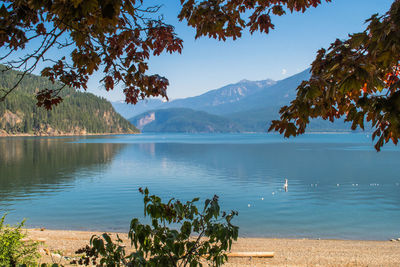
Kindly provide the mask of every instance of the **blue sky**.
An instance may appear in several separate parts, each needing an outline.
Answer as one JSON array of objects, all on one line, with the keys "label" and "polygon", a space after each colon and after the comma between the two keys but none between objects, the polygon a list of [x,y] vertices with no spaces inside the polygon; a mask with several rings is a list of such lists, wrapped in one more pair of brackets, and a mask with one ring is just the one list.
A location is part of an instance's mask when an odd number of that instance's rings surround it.
[{"label": "blue sky", "polygon": [[[167,22],[175,26],[176,32],[184,41],[183,54],[165,55],[151,58],[149,65],[152,72],[157,73],[168,78],[170,82],[168,93],[170,99],[180,98],[198,95],[210,90],[245,79],[252,80],[260,80],[269,78],[279,80],[299,72],[309,67],[315,57],[317,50],[323,47],[327,48],[336,38],[346,38],[348,34],[361,31],[365,28],[365,20],[375,13],[384,14],[390,7],[392,0],[334,0],[330,3],[324,3],[316,8],[312,8],[304,13],[296,13],[274,18],[275,30],[267,34],[253,34],[245,33],[241,39],[224,42],[206,38],[194,39],[195,31],[183,22],[179,22],[176,17],[179,11],[179,1],[166,1],[161,11],[164,15]],[[91,91],[106,97],[111,100],[124,100],[123,94],[117,89],[111,93],[104,93],[94,78],[90,84]]]},{"label": "blue sky", "polygon": [[[167,23],[174,25],[177,33],[184,41],[183,54],[164,55],[150,58],[149,66],[152,73],[157,73],[169,79],[170,85],[167,92],[170,99],[180,98],[198,95],[210,90],[245,79],[252,80],[262,80],[268,78],[278,80],[288,77],[309,67],[315,57],[317,51],[322,47],[326,48],[337,38],[346,38],[348,34],[365,30],[365,20],[375,13],[383,14],[389,9],[393,0],[334,0],[330,3],[324,3],[316,8],[312,8],[303,13],[295,13],[273,18],[275,29],[267,35],[256,33],[252,35],[245,33],[242,38],[235,41],[230,40],[224,42],[206,38],[194,39],[195,31],[183,22],[179,22],[177,18],[179,11],[179,0],[155,1],[154,2],[163,4],[161,11],[165,18]],[[101,77],[101,73],[97,73],[89,82],[89,91],[113,101],[125,99],[122,90],[117,88],[112,92],[106,92],[98,82]]]}]

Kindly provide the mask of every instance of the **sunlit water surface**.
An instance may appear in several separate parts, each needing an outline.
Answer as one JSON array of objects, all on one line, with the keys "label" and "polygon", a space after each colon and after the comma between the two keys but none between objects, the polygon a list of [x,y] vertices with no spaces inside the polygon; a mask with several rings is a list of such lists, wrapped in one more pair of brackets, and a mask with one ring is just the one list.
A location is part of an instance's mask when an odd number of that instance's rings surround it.
[{"label": "sunlit water surface", "polygon": [[[12,224],[27,217],[27,227],[43,227],[57,229],[127,231],[131,217],[143,218],[143,202],[137,188],[146,187],[166,200],[172,197],[188,200],[196,196],[201,197],[201,202],[215,194],[219,196],[223,210],[238,210],[239,216],[233,221],[240,226],[240,236],[328,238],[383,240],[400,236],[400,149],[388,144],[379,154],[374,150],[370,138],[365,134],[310,134],[286,141],[280,135],[254,134],[142,134],[121,136],[51,138],[0,138],[0,213],[8,212],[7,221]],[[284,178],[289,180],[288,193],[283,190]]]}]

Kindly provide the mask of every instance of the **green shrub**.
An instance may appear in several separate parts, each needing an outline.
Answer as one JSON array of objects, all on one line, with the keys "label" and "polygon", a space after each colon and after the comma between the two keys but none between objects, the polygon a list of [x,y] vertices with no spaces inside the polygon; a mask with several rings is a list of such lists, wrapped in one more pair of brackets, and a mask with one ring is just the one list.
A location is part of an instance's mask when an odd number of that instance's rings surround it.
[{"label": "green shrub", "polygon": [[228,214],[224,212],[221,214],[217,196],[206,200],[203,208],[200,212],[195,204],[200,199],[196,198],[183,204],[178,200],[172,199],[164,204],[159,197],[154,195],[149,196],[148,188],[139,190],[144,196],[144,215],[151,217],[151,225],[143,225],[135,217],[131,222],[128,236],[136,251],[128,255],[118,235],[115,244],[109,235],[105,233],[101,236],[92,236],[89,246],[76,252],[86,254],[77,262],[85,265],[94,264],[99,260],[100,266],[202,266],[201,262],[216,266],[222,265],[227,259],[226,251],[231,250],[232,240],[237,240],[238,234],[238,227],[231,224],[231,220],[239,213],[233,211]]},{"label": "green shrub", "polygon": [[39,257],[38,251],[38,245],[36,242],[28,241],[22,241],[27,236],[21,231],[25,221],[23,221],[19,224],[14,226],[6,225],[4,223],[5,219],[5,215],[3,215],[0,220],[0,266],[5,266],[34,265]]}]

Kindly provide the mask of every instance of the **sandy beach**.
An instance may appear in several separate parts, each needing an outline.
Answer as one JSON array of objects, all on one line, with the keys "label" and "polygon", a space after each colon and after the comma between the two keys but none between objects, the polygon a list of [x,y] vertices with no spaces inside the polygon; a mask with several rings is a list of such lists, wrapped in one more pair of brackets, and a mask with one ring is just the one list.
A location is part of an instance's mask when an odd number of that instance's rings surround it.
[{"label": "sandy beach", "polygon": [[[386,266],[400,266],[400,241],[367,241],[345,240],[326,240],[292,239],[256,238],[240,238],[233,245],[232,252],[246,252],[255,251],[274,252],[274,258],[236,257],[231,257],[225,266]],[[52,262],[49,252],[52,254],[53,261],[62,263],[68,266],[68,261],[64,257],[75,257],[74,253],[77,249],[85,246],[93,234],[102,234],[98,232],[72,231],[28,229],[28,236],[33,240],[41,241],[40,250],[43,257],[41,262]],[[120,237],[125,240],[127,235],[122,233]],[[58,257],[61,253],[63,258]]]}]

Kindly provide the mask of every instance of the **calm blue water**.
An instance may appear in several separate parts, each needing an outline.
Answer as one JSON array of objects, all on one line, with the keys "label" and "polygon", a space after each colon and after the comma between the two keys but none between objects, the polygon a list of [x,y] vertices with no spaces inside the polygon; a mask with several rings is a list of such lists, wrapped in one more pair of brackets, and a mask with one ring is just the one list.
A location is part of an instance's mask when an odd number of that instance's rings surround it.
[{"label": "calm blue water", "polygon": [[[131,217],[143,218],[143,200],[137,189],[147,186],[151,192],[167,199],[171,197],[188,200],[198,195],[203,200],[218,194],[223,210],[236,210],[240,213],[235,223],[240,226],[240,236],[291,237],[357,239],[370,239],[383,240],[400,236],[400,148],[390,145],[385,146],[382,152],[377,153],[373,148],[370,138],[363,134],[310,134],[286,141],[278,134],[142,134],[125,136],[50,138],[0,138],[0,213],[8,212],[7,221],[11,223],[27,218],[27,226],[59,229],[127,231]],[[289,192],[283,192],[284,177],[289,180]]]}]

